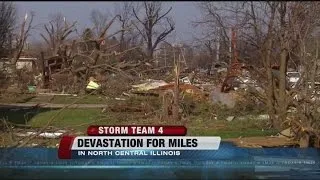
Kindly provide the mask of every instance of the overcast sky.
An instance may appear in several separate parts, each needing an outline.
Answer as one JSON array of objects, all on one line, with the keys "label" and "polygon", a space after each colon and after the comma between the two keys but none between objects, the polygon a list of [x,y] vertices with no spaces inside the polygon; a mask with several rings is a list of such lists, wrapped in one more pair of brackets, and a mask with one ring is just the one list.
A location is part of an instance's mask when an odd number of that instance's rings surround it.
[{"label": "overcast sky", "polygon": [[[70,2],[62,1],[57,1],[53,2],[48,1],[36,2],[21,1],[19,2],[14,2],[17,4],[20,17],[22,18],[26,12],[34,11],[35,13],[34,24],[40,24],[48,22],[48,15],[51,14],[60,12],[64,14],[69,20],[76,21],[79,23],[80,30],[85,27],[89,27],[91,25],[90,20],[90,14],[93,9],[97,9],[103,12],[107,11],[112,12],[114,11],[114,2],[88,1],[68,1]],[[186,41],[191,40],[192,36],[193,29],[190,23],[191,21],[196,19],[200,15],[199,11],[196,7],[194,2],[164,2],[166,7],[171,7],[173,8],[170,14],[174,19],[176,24],[176,33],[175,37],[173,41]],[[39,31],[33,31],[33,37],[29,40],[33,41],[39,39]]]}]

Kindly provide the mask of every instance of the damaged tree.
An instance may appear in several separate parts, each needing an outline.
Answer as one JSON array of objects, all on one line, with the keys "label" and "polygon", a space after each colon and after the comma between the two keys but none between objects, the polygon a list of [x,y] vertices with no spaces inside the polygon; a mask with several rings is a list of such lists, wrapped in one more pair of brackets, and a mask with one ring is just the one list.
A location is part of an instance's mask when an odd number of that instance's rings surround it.
[{"label": "damaged tree", "polygon": [[[318,137],[316,129],[315,108],[311,111],[306,104],[310,105],[312,95],[315,91],[312,87],[314,80],[313,75],[316,71],[317,57],[316,53],[307,56],[310,51],[312,46],[306,46],[306,42],[311,42],[311,39],[316,39],[317,37],[312,36],[319,25],[319,15],[315,12],[319,11],[319,2],[241,2],[237,9],[227,5],[220,8],[215,7],[215,13],[211,13],[214,17],[213,23],[221,28],[227,29],[218,20],[223,19],[225,24],[236,25],[236,22],[242,22],[242,28],[237,27],[240,35],[240,40],[250,45],[251,52],[252,56],[246,61],[240,57],[241,60],[246,63],[250,71],[251,77],[256,80],[260,90],[254,87],[250,88],[251,92],[261,99],[266,104],[271,124],[276,129],[281,130],[285,124],[291,126],[295,122],[294,127],[299,127],[300,131],[296,135],[296,139],[307,139],[306,136],[312,134]],[[287,72],[288,66],[294,62],[301,65],[304,75],[299,79],[304,86],[298,85],[293,89],[287,88]],[[298,112],[289,114],[287,111],[293,108]],[[315,66],[311,68],[306,64],[314,64]],[[226,13],[229,18],[222,19]],[[212,7],[212,3],[208,3],[207,7]],[[301,145],[301,147],[309,146],[309,142],[305,145]],[[296,97],[300,97],[299,101],[294,100]]]},{"label": "damaged tree", "polygon": [[6,56],[7,52],[6,51],[11,48],[12,39],[11,39],[16,21],[16,9],[15,5],[11,2],[8,2],[4,1],[0,3],[1,12],[0,10],[0,55],[2,56]]},{"label": "damaged tree", "polygon": [[25,46],[26,41],[28,37],[30,34],[30,32],[33,20],[34,14],[35,13],[31,12],[31,16],[29,22],[28,19],[28,14],[26,14],[23,21],[21,26],[20,33],[17,35],[16,40],[16,44],[13,50],[12,58],[11,59],[11,63],[14,67],[16,67],[16,64],[19,59],[23,49]]},{"label": "damaged tree", "polygon": [[[131,29],[132,23],[131,21],[133,17],[132,10],[134,6],[133,7],[133,2],[123,2],[120,4],[117,3],[116,5],[118,5],[116,9],[117,14],[119,14],[119,20],[121,28],[122,29],[128,29],[128,31],[132,31]],[[120,35],[120,52],[125,51],[123,50],[128,49],[128,46],[130,39],[125,37],[126,31],[122,31]]]},{"label": "damaged tree", "polygon": [[76,30],[76,24],[77,22],[68,23],[65,17],[60,13],[52,15],[50,22],[48,23],[50,24],[45,24],[44,27],[46,34],[40,33],[40,35],[47,44],[49,47],[51,53],[49,53],[53,56],[59,55],[59,51],[62,49],[61,45],[63,45],[71,33],[75,32]]},{"label": "damaged tree", "polygon": [[289,124],[296,135],[296,139],[300,140],[300,147],[307,147],[311,146],[316,147],[320,147],[320,132],[319,130],[320,126],[319,119],[320,115],[319,106],[320,102],[319,95],[319,88],[315,82],[319,82],[319,78],[318,78],[320,61],[319,58],[319,36],[315,32],[320,24],[320,17],[318,13],[320,9],[320,3],[316,2],[296,2],[287,7],[290,11],[288,23],[291,28],[291,34],[290,38],[294,40],[297,45],[295,49],[291,49],[291,54],[296,57],[301,68],[301,76],[295,87],[289,92],[292,98],[288,99],[288,104],[293,110],[289,112],[287,121],[283,122]]},{"label": "damaged tree", "polygon": [[[102,77],[100,73],[112,72],[121,73],[119,74],[131,78],[131,77],[122,70],[133,68],[140,64],[131,64],[123,62],[116,62],[120,57],[126,53],[132,51],[138,47],[135,47],[128,49],[120,53],[116,51],[109,51],[113,48],[119,45],[119,44],[108,46],[110,44],[107,43],[109,38],[123,31],[122,29],[114,33],[107,36],[107,32],[111,26],[119,16],[117,15],[108,22],[104,24],[106,25],[97,37],[94,37],[90,29],[86,29],[83,34],[81,40],[74,40],[71,46],[65,43],[60,45],[67,48],[60,50],[59,56],[55,56],[48,59],[66,58],[69,66],[61,66],[58,71],[50,75],[52,80],[57,84],[66,83],[58,79],[67,79],[69,76],[73,76],[73,91],[78,92],[86,89],[88,79],[90,79],[89,77],[97,76]],[[66,53],[67,50],[69,53]],[[64,55],[68,54],[68,56]],[[62,76],[63,78],[59,77]]]},{"label": "damaged tree", "polygon": [[23,83],[27,83],[28,82],[24,82],[23,77],[25,77],[25,74],[23,74],[23,71],[18,71],[17,68],[17,63],[20,58],[21,55],[25,46],[27,39],[28,38],[30,34],[30,30],[32,29],[32,24],[34,15],[32,11],[30,17],[28,17],[28,14],[26,14],[22,22],[20,29],[19,28],[20,32],[16,35],[16,42],[11,50],[11,54],[9,56],[10,66],[12,77],[13,83],[17,82],[18,88],[21,88],[21,86]]},{"label": "damaged tree", "polygon": [[[173,20],[167,15],[171,12],[172,8],[171,6],[165,13],[162,13],[163,8],[161,2],[143,2],[143,9],[145,14],[144,14],[142,18],[139,15],[136,9],[134,7],[133,10],[134,15],[138,22],[142,27],[137,26],[139,25],[134,24],[136,28],[139,32],[145,42],[146,42],[147,46],[147,56],[149,60],[153,59],[153,55],[155,50],[160,42],[162,42],[175,28],[175,26]],[[159,33],[157,33],[157,26],[158,26],[161,25],[165,26],[165,30]]]},{"label": "damaged tree", "polygon": [[109,13],[102,13],[101,11],[97,10],[92,10],[91,14],[90,15],[90,19],[93,25],[94,33],[96,37],[100,35],[103,31],[106,26],[107,25],[109,16],[110,16]]}]

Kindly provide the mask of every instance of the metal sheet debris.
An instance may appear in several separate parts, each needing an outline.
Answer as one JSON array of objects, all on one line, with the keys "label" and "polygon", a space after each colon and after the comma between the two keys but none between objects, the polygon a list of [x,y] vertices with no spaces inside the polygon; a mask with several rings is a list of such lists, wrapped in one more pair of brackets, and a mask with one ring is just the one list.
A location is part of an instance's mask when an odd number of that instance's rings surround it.
[{"label": "metal sheet debris", "polygon": [[38,93],[38,95],[49,96],[75,96],[76,98],[77,94],[66,94],[52,93]]},{"label": "metal sheet debris", "polygon": [[[38,136],[40,137],[53,139],[61,137],[64,133],[62,132],[48,133],[50,132],[43,132],[45,133],[40,133]],[[35,135],[38,133],[36,132],[27,132],[25,133],[16,133],[15,135],[19,137],[26,137],[30,136]]]},{"label": "metal sheet debris", "polygon": [[167,85],[169,84],[162,80],[155,80],[149,79],[144,83],[136,85],[132,85],[132,87],[135,89],[133,90],[140,91],[145,91],[152,90],[165,85]]},{"label": "metal sheet debris", "polygon": [[234,120],[235,116],[229,116],[229,118],[228,116],[226,120],[229,122],[232,122],[230,121]]},{"label": "metal sheet debris", "polygon": [[191,82],[189,78],[190,77],[183,77],[185,78],[181,78],[180,81],[185,84],[191,84]]},{"label": "metal sheet debris", "polygon": [[115,100],[124,101],[127,99],[121,98],[115,98]]}]

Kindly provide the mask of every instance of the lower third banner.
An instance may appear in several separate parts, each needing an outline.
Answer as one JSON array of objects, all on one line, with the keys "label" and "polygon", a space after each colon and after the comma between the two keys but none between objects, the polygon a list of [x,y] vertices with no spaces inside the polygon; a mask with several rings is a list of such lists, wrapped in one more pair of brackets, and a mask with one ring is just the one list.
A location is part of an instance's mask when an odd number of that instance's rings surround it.
[{"label": "lower third banner", "polygon": [[[203,157],[205,153],[203,152],[209,152],[211,151],[191,150],[72,150],[71,158],[69,159],[195,159]],[[212,155],[212,150],[211,153]]]},{"label": "lower third banner", "polygon": [[81,136],[79,137],[63,137],[60,143],[58,154],[60,159],[98,159],[102,158],[111,159],[115,158],[146,159],[153,159],[182,158],[193,157],[201,154],[201,151],[213,151],[218,150],[221,139],[220,137],[188,137],[184,136],[176,137],[119,137]]}]

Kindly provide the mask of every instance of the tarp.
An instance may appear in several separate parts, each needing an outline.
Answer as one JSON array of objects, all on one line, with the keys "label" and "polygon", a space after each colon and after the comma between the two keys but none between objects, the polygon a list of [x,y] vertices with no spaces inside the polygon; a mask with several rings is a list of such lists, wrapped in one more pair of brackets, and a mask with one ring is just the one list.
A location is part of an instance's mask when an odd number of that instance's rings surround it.
[{"label": "tarp", "polygon": [[28,86],[28,90],[31,94],[32,93],[36,91],[36,86]]}]

